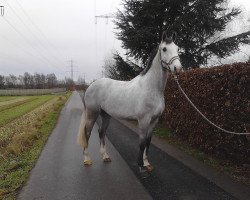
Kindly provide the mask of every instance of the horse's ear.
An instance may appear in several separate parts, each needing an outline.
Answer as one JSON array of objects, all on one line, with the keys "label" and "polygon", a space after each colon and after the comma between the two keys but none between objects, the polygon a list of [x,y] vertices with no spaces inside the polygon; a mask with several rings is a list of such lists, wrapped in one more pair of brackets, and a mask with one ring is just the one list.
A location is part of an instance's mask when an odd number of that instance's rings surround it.
[{"label": "horse's ear", "polygon": [[162,35],[162,41],[165,41],[167,37],[167,34],[165,30]]},{"label": "horse's ear", "polygon": [[173,42],[175,42],[175,41],[177,37],[177,33],[175,32],[173,32],[172,37]]}]

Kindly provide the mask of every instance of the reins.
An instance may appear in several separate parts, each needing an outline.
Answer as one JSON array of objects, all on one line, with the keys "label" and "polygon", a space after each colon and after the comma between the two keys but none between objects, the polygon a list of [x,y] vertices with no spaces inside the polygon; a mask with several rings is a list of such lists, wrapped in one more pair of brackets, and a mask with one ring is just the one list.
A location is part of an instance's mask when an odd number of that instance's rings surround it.
[{"label": "reins", "polygon": [[182,93],[188,101],[197,112],[209,123],[218,129],[219,129],[224,132],[231,134],[240,135],[249,135],[250,133],[239,133],[231,131],[226,130],[220,127],[214,123],[209,120],[194,104],[186,94],[181,87],[178,80],[178,78],[175,74],[174,79],[176,82],[178,86],[178,87]]}]

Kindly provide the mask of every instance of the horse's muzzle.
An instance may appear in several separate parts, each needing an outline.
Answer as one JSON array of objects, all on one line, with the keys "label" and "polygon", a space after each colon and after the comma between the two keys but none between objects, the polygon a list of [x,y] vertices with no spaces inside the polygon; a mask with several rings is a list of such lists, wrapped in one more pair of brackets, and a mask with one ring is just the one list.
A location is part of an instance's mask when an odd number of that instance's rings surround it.
[{"label": "horse's muzzle", "polygon": [[180,67],[178,67],[174,66],[174,72],[175,74],[180,72],[184,70],[182,66]]}]

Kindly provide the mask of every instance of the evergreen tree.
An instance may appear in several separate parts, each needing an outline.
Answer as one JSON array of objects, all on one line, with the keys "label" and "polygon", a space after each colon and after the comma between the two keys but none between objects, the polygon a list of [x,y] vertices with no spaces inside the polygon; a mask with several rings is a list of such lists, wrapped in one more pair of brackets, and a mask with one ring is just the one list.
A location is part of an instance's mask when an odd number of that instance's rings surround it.
[{"label": "evergreen tree", "polygon": [[138,73],[142,71],[143,68],[142,68],[130,61],[129,60],[125,61],[123,59],[117,52],[115,55],[114,53],[114,60],[110,59],[108,59],[106,60],[104,65],[105,75],[106,76],[113,79],[118,80],[129,80],[135,77]]},{"label": "evergreen tree", "polygon": [[[238,51],[241,44],[250,44],[250,31],[229,37],[223,37],[221,33],[225,32],[227,25],[241,13],[241,10],[237,8],[228,8],[228,0],[189,0],[185,1],[179,0],[123,0],[124,10],[118,11],[115,23],[119,31],[117,35],[122,42],[122,47],[127,50],[127,56],[141,62],[143,67],[145,66],[150,54],[160,41],[163,31],[176,31],[178,36],[176,43],[180,48],[180,54],[182,65],[186,68],[191,67],[195,68],[207,64],[207,60],[212,56],[216,56],[219,58],[224,58]],[[118,61],[117,64],[125,65],[121,58],[116,55],[113,57]]]}]

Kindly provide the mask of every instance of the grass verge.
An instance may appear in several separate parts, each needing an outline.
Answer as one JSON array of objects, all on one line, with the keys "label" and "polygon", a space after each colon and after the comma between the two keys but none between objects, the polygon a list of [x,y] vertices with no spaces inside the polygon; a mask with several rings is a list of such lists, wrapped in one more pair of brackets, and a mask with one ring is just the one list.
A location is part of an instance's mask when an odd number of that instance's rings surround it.
[{"label": "grass verge", "polygon": [[[29,123],[25,125],[26,124],[20,124],[20,132],[13,134],[9,134],[12,136],[11,139],[1,145],[0,150],[0,193],[0,199],[9,200],[15,199],[19,190],[22,186],[27,180],[29,175],[29,172],[33,167],[41,152],[43,147],[56,124],[59,115],[62,108],[69,96],[69,95],[65,96],[59,96],[55,97],[48,102],[31,112],[26,114],[25,118],[30,118]],[[14,121],[10,123],[14,123]]]},{"label": "grass verge", "polygon": [[223,160],[216,157],[212,155],[209,155],[203,152],[202,151],[191,146],[186,142],[182,140],[176,135],[166,128],[160,125],[158,125],[154,130],[155,135],[163,139],[168,143],[171,144],[176,147],[190,155],[196,159],[204,163],[205,164],[214,168],[218,171],[222,172],[228,175],[234,180],[239,183],[246,184],[244,185],[250,186],[250,181],[249,166],[237,166],[233,163],[232,163],[227,160]]}]

